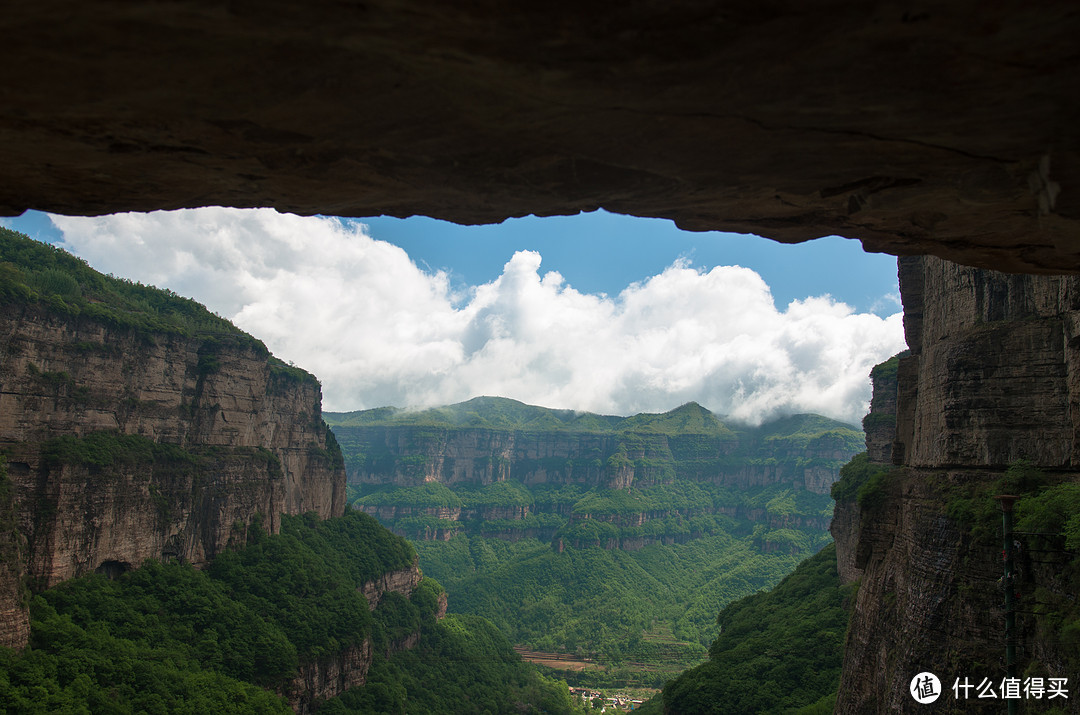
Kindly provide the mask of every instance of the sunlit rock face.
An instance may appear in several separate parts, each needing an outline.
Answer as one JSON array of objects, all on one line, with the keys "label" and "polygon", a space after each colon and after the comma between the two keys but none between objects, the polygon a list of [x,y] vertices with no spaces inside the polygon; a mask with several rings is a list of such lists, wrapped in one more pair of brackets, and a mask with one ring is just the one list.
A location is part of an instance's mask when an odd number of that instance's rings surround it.
[{"label": "sunlit rock face", "polygon": [[900,359],[895,459],[904,465],[931,468],[953,466],[1000,469],[1023,457],[1049,469],[1074,469],[1080,466],[1080,416],[1075,409],[1080,397],[1080,285],[1075,277],[1010,275],[974,269],[931,258],[910,258],[900,260],[900,281],[905,310],[905,333],[911,354]]},{"label": "sunlit rock face", "polygon": [[895,2],[751,2],[627,3],[523,2],[503,4],[375,0],[363,3],[232,2],[104,3],[47,0],[21,4],[0,16],[7,59],[0,68],[1,213],[34,208],[74,214],[216,205],[272,206],[284,211],[346,215],[424,214],[464,223],[493,222],[515,215],[569,213],[603,207],[614,212],[672,218],[685,228],[753,232],[790,242],[836,233],[862,240],[871,251],[929,252],[960,262],[1009,270],[1047,272],[1078,270],[1080,107],[1072,58],[1080,20],[1070,0],[979,2],[968,0],[930,8]]}]

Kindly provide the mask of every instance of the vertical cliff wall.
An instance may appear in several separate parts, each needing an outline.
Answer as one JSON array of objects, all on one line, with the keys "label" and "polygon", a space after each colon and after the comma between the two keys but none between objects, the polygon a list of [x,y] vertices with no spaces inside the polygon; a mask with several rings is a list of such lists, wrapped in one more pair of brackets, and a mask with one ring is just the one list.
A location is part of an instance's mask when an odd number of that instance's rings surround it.
[{"label": "vertical cliff wall", "polygon": [[756,427],[728,427],[701,406],[691,403],[663,415],[640,415],[628,418],[608,418],[628,423],[645,418],[661,419],[693,411],[716,425],[710,432],[624,428],[602,432],[592,429],[527,429],[421,425],[354,425],[337,423],[340,415],[327,416],[344,451],[350,484],[411,486],[434,482],[449,484],[487,484],[510,479],[526,485],[568,484],[619,489],[647,487],[671,482],[677,477],[744,489],[782,483],[819,494],[827,494],[839,467],[855,450],[862,438],[852,426],[815,415],[795,415]]},{"label": "vertical cliff wall", "polygon": [[[865,463],[859,463],[861,456],[844,467],[841,473],[848,474],[849,469],[862,472],[848,475],[845,480],[863,482],[869,474],[891,465],[896,435],[896,409],[898,394],[898,367],[903,353],[875,367],[871,372],[872,394],[869,414],[863,420],[866,450]],[[830,530],[836,544],[837,570],[844,583],[850,583],[861,578],[868,554],[872,547],[876,532],[875,525],[869,519],[864,522],[857,488],[850,487],[833,492],[835,504]]]},{"label": "vertical cliff wall", "polygon": [[[1001,711],[1002,700],[956,700],[950,688],[956,678],[1002,680],[1005,648],[1001,554],[1000,513],[992,499],[1019,460],[1038,470],[1047,486],[1077,480],[1078,374],[1080,283],[1076,278],[1015,276],[959,266],[937,258],[901,258],[900,273],[909,354],[899,359],[896,389],[896,438],[891,457],[898,465],[859,506],[838,503],[834,531],[839,553],[847,553],[845,576],[862,578],[848,636],[837,713],[914,711],[922,707],[906,692],[911,679],[922,670],[937,673],[947,690],[934,711]],[[1019,618],[1020,673],[1033,676],[1070,677],[1065,641],[1033,612],[1050,604],[1069,597],[1072,587],[1064,575],[1068,557],[1035,553],[1027,537],[1017,537],[1026,564],[1015,587],[1027,601]],[[885,444],[874,445],[867,443],[881,461]],[[1051,703],[1076,711],[1076,701]]]},{"label": "vertical cliff wall", "polygon": [[[11,590],[25,578],[41,588],[92,571],[115,573],[137,566],[146,558],[178,558],[200,565],[244,532],[257,513],[266,528],[277,532],[279,515],[314,511],[324,518],[344,513],[344,468],[321,417],[321,390],[312,375],[275,363],[262,346],[241,333],[195,338],[172,332],[119,327],[103,320],[51,310],[39,303],[0,304],[0,446],[5,453],[21,559],[5,559],[0,588]],[[0,643],[19,646],[25,639],[25,610],[17,601],[3,600]]]},{"label": "vertical cliff wall", "polygon": [[[832,512],[829,491],[841,465],[862,447],[863,435],[849,425],[815,415],[794,415],[755,427],[729,426],[693,402],[668,413],[613,417],[547,410],[500,398],[476,398],[468,402],[414,414],[387,408],[345,415],[327,415],[344,453],[350,484],[356,487],[353,506],[373,515],[397,533],[413,538],[448,540],[459,532],[509,539],[536,538],[579,547],[591,545],[636,550],[652,543],[679,543],[721,532],[753,530],[765,550],[800,551],[825,530]],[[818,533],[796,535],[795,529]]]}]

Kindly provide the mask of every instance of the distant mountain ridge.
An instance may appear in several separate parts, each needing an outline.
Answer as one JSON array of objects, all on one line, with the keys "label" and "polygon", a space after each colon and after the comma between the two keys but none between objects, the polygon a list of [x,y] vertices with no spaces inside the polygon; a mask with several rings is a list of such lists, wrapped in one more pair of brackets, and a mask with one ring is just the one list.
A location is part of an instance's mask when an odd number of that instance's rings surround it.
[{"label": "distant mountain ridge", "polygon": [[599,414],[583,411],[539,407],[505,397],[480,396],[460,403],[421,410],[392,407],[384,407],[348,412],[323,412],[324,418],[330,426],[424,426],[458,428],[471,427],[505,430],[558,430],[605,433],[638,432],[669,434],[699,434],[734,437],[738,432],[764,429],[770,434],[791,436],[798,433],[818,433],[831,429],[860,431],[856,426],[814,414],[798,414],[767,422],[760,428],[728,425],[709,410],[692,401],[664,413],[641,413],[626,417]]}]

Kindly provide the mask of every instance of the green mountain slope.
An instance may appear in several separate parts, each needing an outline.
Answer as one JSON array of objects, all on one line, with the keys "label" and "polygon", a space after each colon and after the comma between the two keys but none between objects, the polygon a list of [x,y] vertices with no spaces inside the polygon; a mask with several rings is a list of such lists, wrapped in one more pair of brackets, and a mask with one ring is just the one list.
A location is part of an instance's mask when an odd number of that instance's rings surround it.
[{"label": "green mountain slope", "polygon": [[654,671],[649,682],[658,683],[700,660],[717,634],[716,611],[723,605],[776,583],[810,552],[763,552],[749,539],[723,534],[680,544],[655,544],[633,552],[594,548],[554,550],[546,543],[531,539],[509,542],[501,540],[459,536],[449,542],[420,542],[416,544],[427,573],[446,585],[453,611],[480,615],[492,621],[514,642],[535,650],[579,653],[616,667],[633,664]]},{"label": "green mountain slope", "polygon": [[530,431],[560,430],[605,433],[639,432],[672,435],[698,434],[733,439],[739,434],[769,436],[810,436],[831,430],[859,432],[855,426],[817,415],[797,415],[770,422],[760,428],[725,422],[694,401],[664,413],[643,413],[627,417],[610,416],[578,411],[554,409],[530,405],[509,398],[482,396],[457,404],[420,410],[385,407],[344,413],[324,412],[328,424],[337,427],[378,426],[415,426]]},{"label": "green mountain slope", "polygon": [[604,416],[570,410],[559,410],[529,405],[509,398],[482,396],[457,404],[416,411],[390,407],[385,407],[345,413],[328,413],[328,425],[357,426],[389,425],[402,426],[481,427],[497,429],[536,429],[540,430],[579,429],[589,431],[611,431],[621,418]]},{"label": "green mountain slope", "polygon": [[801,707],[810,712],[832,712],[831,702],[839,683],[844,641],[849,615],[843,605],[852,598],[852,588],[842,586],[836,571],[835,547],[831,545],[804,562],[772,590],[746,597],[723,608],[717,619],[722,631],[709,650],[709,660],[665,685],[662,701],[667,712],[695,715],[714,713],[728,715],[795,712]]},{"label": "green mountain slope", "polygon": [[[84,316],[118,328],[124,328],[147,334],[176,334],[250,348],[267,357],[272,369],[295,379],[315,381],[315,377],[272,356],[261,341],[242,331],[227,320],[213,313],[197,302],[167,290],[101,274],[82,260],[56,247],[30,239],[23,234],[0,227],[0,304],[30,306],[72,317]],[[213,364],[204,364],[201,369],[213,370]]]},{"label": "green mountain slope", "polygon": [[854,427],[816,415],[794,415],[756,427],[728,425],[695,402],[665,413],[607,417],[541,408],[506,399],[486,397],[417,413],[387,408],[327,417],[344,451],[350,481],[350,502],[413,540],[426,570],[447,588],[451,611],[488,617],[514,643],[533,650],[575,654],[607,664],[609,681],[619,671],[636,684],[657,684],[699,661],[718,632],[714,616],[722,606],[773,584],[830,540],[827,530],[833,507],[828,490],[843,463],[863,447],[863,434]]},{"label": "green mountain slope", "polygon": [[[248,546],[219,556],[205,572],[180,563],[150,562],[112,582],[99,574],[78,578],[34,596],[31,644],[20,654],[0,647],[0,712],[39,713],[74,712],[145,713],[289,713],[294,711],[274,691],[287,686],[302,663],[329,658],[366,640],[374,647],[367,684],[321,706],[319,713],[402,712],[407,699],[410,712],[573,713],[566,685],[545,678],[518,657],[491,624],[474,617],[437,618],[440,586],[427,578],[408,599],[391,591],[371,613],[359,586],[385,572],[411,566],[414,552],[407,542],[388,533],[370,517],[356,513],[323,521],[308,517],[283,517],[282,533],[271,536],[253,529]],[[393,644],[412,634],[420,635],[412,650],[386,655]]]}]

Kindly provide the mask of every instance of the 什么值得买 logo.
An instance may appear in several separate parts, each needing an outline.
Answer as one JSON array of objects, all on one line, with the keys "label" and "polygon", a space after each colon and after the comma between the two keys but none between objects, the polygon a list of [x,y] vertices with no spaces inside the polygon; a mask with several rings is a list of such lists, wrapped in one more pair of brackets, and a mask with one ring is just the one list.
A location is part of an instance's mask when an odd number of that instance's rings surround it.
[{"label": "\u4ec0\u4e48\u503c\u5f97\u4e70 logo", "polygon": [[909,688],[909,692],[916,701],[921,704],[927,704],[935,702],[941,696],[941,684],[937,676],[930,672],[921,672],[914,677],[911,682]]}]

